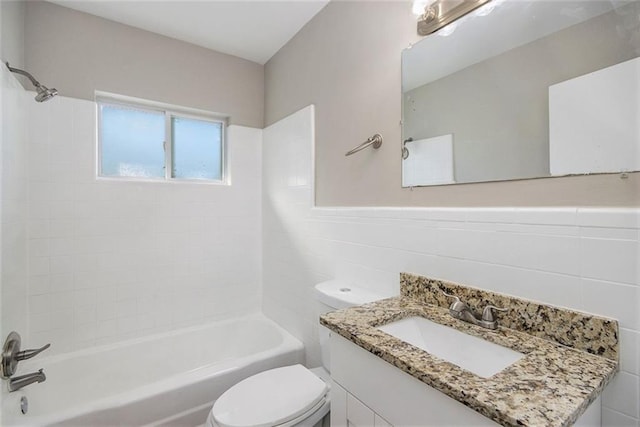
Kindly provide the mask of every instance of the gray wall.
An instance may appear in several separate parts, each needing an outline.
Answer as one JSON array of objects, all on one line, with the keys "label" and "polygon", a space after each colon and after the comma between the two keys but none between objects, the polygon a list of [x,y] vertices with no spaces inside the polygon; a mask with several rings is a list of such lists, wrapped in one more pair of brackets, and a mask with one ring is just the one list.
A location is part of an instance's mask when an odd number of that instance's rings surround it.
[{"label": "gray wall", "polygon": [[[271,124],[309,104],[316,105],[316,201],[317,205],[465,206],[640,206],[640,174],[635,173],[622,180],[619,175],[606,175],[543,179],[407,189],[401,189],[401,166],[400,155],[401,83],[400,64],[401,50],[417,40],[415,18],[411,15],[409,2],[351,2],[335,1],[330,3],[265,65],[265,123]],[[344,153],[377,131],[384,136],[385,142],[377,152],[370,150],[345,158]],[[576,55],[585,55],[589,52],[572,52]]]},{"label": "gray wall", "polygon": [[25,61],[27,69],[45,85],[57,88],[62,96],[93,100],[95,90],[104,91],[211,111],[229,115],[231,124],[263,128],[264,70],[262,65],[104,19],[49,3],[29,0],[26,5]]},{"label": "gray wall", "polygon": [[[0,54],[2,63],[9,62],[12,67],[20,68],[24,68],[25,64],[24,45],[25,34],[24,30],[25,24],[25,19],[26,3],[22,1],[11,1],[4,0],[0,1],[1,15]],[[25,77],[14,74],[19,81],[26,87],[29,81]]]},{"label": "gray wall", "polygon": [[[415,140],[454,133],[455,178],[457,182],[468,182],[549,176],[549,86],[637,57],[640,52],[640,39],[625,39],[619,32],[629,14],[637,15],[640,10],[635,3],[624,8],[628,13],[613,11],[511,50],[405,93],[404,98],[404,138],[411,137]],[[575,52],[589,52],[589,55],[574,55]]]}]

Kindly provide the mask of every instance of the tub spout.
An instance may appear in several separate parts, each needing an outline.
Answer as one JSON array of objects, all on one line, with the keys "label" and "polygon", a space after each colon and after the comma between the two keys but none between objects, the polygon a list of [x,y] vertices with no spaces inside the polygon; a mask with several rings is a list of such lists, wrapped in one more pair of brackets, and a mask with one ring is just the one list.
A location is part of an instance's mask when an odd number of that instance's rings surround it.
[{"label": "tub spout", "polygon": [[46,377],[42,368],[39,371],[20,376],[14,377],[9,379],[8,387],[10,392],[16,391],[22,388],[35,382],[41,383],[45,381]]}]

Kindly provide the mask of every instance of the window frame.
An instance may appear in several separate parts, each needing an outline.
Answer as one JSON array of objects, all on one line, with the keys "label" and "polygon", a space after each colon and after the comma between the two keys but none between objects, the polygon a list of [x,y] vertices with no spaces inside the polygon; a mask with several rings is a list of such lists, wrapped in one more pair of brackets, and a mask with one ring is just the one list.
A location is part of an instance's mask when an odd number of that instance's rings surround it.
[{"label": "window frame", "polygon": [[[95,99],[97,112],[96,117],[97,121],[96,132],[96,178],[101,180],[133,181],[138,182],[143,181],[177,183],[196,183],[220,185],[230,185],[227,142],[227,135],[228,117],[223,115],[201,110],[150,101],[118,95],[102,93],[96,93]],[[142,111],[164,113],[164,129],[165,141],[163,141],[164,159],[164,177],[147,177],[125,176],[103,175],[102,166],[102,105],[129,108]],[[173,177],[173,157],[174,147],[172,121],[173,117],[221,124],[221,179],[187,178],[179,178]]]}]

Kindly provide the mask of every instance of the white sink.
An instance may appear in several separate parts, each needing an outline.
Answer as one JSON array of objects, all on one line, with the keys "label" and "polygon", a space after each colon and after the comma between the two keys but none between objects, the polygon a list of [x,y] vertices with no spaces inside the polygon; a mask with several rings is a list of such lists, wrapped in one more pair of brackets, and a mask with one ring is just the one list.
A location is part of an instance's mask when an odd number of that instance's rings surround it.
[{"label": "white sink", "polygon": [[515,351],[470,335],[461,332],[452,328],[438,324],[424,318],[415,316],[407,318],[387,324],[377,328],[386,333],[422,349],[435,356],[454,364],[479,376],[487,378],[501,371],[521,359],[525,355]]}]

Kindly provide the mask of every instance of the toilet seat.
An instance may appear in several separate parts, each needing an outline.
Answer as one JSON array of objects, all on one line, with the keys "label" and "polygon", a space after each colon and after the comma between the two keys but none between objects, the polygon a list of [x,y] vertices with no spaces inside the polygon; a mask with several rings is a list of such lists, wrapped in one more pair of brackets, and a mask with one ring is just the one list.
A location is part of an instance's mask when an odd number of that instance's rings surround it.
[{"label": "toilet seat", "polygon": [[304,419],[318,410],[327,403],[328,385],[317,376],[300,364],[273,369],[255,375],[238,383],[225,392],[215,403],[211,411],[211,417],[216,425],[223,427],[265,427],[285,425],[292,425]]},{"label": "toilet seat", "polygon": [[[318,422],[322,420],[323,417],[329,413],[330,405],[330,401],[327,396],[320,401],[309,411],[299,416],[284,423],[272,427],[312,427],[316,426]],[[206,427],[223,427],[214,420],[211,411],[210,411],[205,424]]]}]

